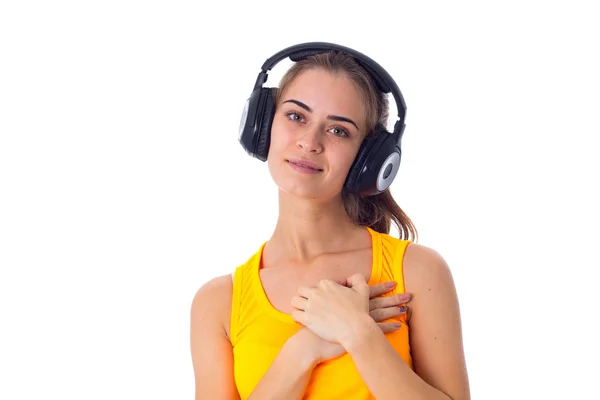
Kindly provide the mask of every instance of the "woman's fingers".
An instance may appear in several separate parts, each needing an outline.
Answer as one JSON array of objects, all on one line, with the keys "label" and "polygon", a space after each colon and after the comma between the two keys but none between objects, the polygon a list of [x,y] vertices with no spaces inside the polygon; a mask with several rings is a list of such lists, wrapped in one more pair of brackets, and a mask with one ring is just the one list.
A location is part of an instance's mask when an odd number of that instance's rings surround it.
[{"label": "woman's fingers", "polygon": [[406,303],[410,300],[410,294],[406,293],[398,294],[393,295],[374,298],[369,300],[369,311],[380,308],[384,308],[396,306]]},{"label": "woman's fingers", "polygon": [[306,305],[309,301],[305,298],[300,296],[293,296],[291,300],[291,304],[295,309],[303,311],[306,309]]},{"label": "woman's fingers", "polygon": [[392,307],[376,309],[369,312],[369,314],[375,322],[379,322],[405,314],[407,311],[407,306],[401,306],[399,307]]},{"label": "woman's fingers", "polygon": [[370,290],[370,294],[369,297],[372,298],[379,296],[388,292],[392,290],[396,286],[396,282],[385,282],[383,283],[378,284],[370,286],[369,285]]},{"label": "woman's fingers", "polygon": [[402,324],[401,323],[393,322],[386,322],[384,323],[378,323],[378,325],[383,332],[384,333],[392,332],[397,330],[401,328]]}]

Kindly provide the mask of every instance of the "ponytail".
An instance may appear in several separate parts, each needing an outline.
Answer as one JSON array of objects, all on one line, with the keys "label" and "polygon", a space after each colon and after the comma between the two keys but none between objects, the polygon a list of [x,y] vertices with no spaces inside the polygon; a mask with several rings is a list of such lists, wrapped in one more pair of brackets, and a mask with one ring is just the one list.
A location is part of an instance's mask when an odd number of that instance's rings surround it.
[{"label": "ponytail", "polygon": [[353,193],[343,192],[342,197],[346,212],[355,223],[362,226],[366,226],[380,233],[389,234],[391,227],[393,221],[399,232],[400,239],[407,240],[416,241],[418,237],[417,231],[413,223],[396,202],[388,189],[384,192],[375,196],[365,197]]}]

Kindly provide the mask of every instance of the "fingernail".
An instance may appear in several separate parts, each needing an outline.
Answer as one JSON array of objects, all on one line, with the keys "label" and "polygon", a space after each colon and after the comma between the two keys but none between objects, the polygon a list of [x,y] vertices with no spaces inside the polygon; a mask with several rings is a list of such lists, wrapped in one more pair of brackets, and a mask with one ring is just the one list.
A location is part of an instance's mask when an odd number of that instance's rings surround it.
[{"label": "fingernail", "polygon": [[401,295],[400,296],[400,300],[402,301],[406,301],[410,299],[410,294],[406,293],[405,293]]},{"label": "fingernail", "polygon": [[386,285],[387,288],[392,288],[396,286],[396,282],[388,282]]},{"label": "fingernail", "polygon": [[400,306],[399,308],[400,312],[405,312],[407,311],[407,307],[405,306]]},{"label": "fingernail", "polygon": [[403,325],[400,323],[394,323],[393,326],[395,328],[399,328]]}]

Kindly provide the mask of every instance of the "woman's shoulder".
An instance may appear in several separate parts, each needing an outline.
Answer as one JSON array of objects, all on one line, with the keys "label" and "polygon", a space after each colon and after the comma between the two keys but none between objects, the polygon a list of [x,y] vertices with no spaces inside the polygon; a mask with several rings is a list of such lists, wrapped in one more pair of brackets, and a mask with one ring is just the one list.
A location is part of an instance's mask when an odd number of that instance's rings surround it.
[{"label": "woman's shoulder", "polygon": [[228,274],[217,276],[210,279],[200,286],[196,293],[195,297],[205,298],[209,297],[212,298],[216,296],[219,297],[219,296],[223,297],[223,292],[227,290],[231,292],[232,288],[232,274],[228,272]]},{"label": "woman's shoulder", "polygon": [[409,242],[406,251],[405,258],[405,262],[409,262],[413,265],[418,265],[418,268],[422,268],[437,269],[447,267],[447,264],[443,256],[438,251],[431,247],[413,242]]},{"label": "woman's shoulder", "polygon": [[228,322],[231,310],[231,302],[233,289],[232,274],[228,274],[217,276],[208,280],[197,289],[192,301],[192,309],[193,317],[205,319],[211,319],[209,320],[222,326],[228,334]]},{"label": "woman's shoulder", "polygon": [[436,270],[443,270],[448,267],[445,260],[440,253],[431,247],[419,244],[410,239],[402,239],[388,233],[383,233],[379,232],[383,246],[392,251],[392,249],[400,250],[403,258],[403,267],[406,271],[407,268],[423,272],[428,271],[434,274]]},{"label": "woman's shoulder", "polygon": [[431,291],[432,287],[447,286],[454,286],[451,270],[446,260],[438,251],[431,247],[416,243],[410,242],[407,247],[404,255],[403,266],[405,282],[409,286],[411,291]]}]

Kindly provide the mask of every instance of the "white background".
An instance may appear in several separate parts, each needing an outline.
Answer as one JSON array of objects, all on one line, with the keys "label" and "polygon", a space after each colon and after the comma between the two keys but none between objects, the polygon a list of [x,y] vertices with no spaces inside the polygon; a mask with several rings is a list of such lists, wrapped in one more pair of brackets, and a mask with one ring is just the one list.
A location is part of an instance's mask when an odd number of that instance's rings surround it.
[{"label": "white background", "polygon": [[[599,107],[598,16],[590,1],[477,1],[327,2],[323,1],[218,3],[122,0],[118,1],[4,1],[0,7],[0,399],[191,399],[195,390],[189,347],[189,314],[192,297],[206,280],[233,271],[271,234],[276,218],[276,190],[264,164],[247,156],[237,140],[240,115],[263,61],[284,47],[306,41],[329,41],[352,47],[374,58],[396,78],[408,105],[403,161],[391,192],[419,228],[419,243],[439,250],[452,268],[461,304],[466,356],[474,399],[589,399],[597,395],[599,345],[597,288],[598,256]],[[282,72],[276,66],[267,85],[275,85]]]}]

